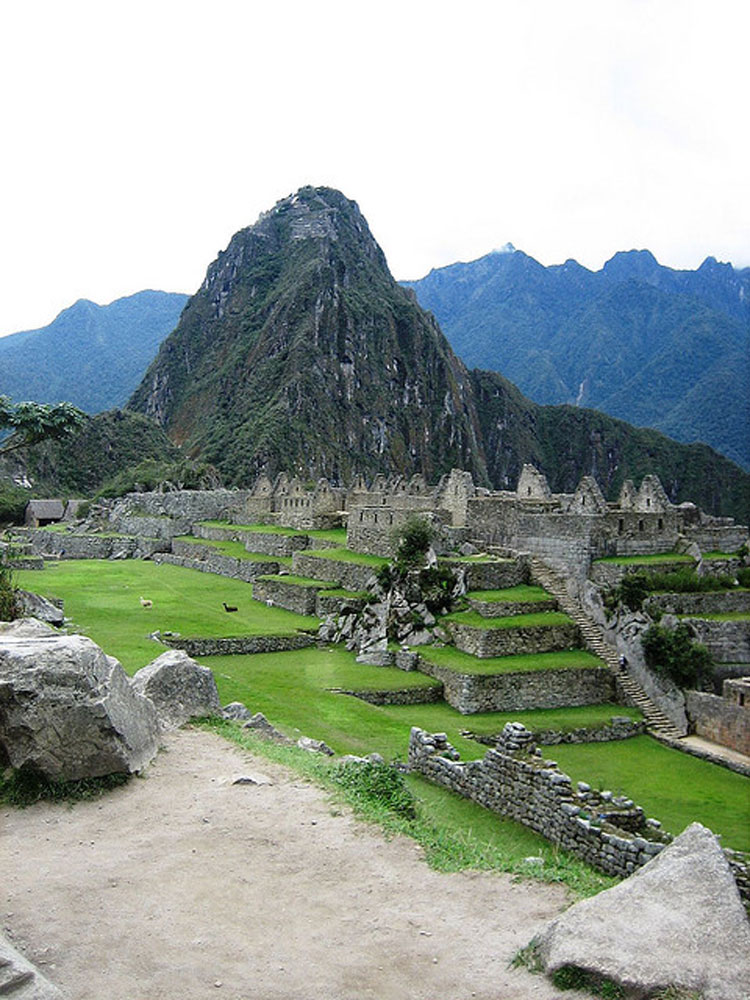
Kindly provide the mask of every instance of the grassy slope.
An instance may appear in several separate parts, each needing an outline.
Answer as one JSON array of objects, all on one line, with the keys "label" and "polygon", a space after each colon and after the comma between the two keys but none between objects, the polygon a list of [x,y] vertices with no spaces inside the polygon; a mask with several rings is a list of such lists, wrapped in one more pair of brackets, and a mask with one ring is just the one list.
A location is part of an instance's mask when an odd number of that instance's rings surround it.
[{"label": "grassy slope", "polygon": [[[223,703],[239,698],[283,728],[324,739],[336,750],[361,753],[379,750],[387,758],[406,755],[410,726],[445,732],[465,758],[482,756],[485,749],[459,734],[466,726],[479,733],[497,733],[511,717],[537,728],[591,724],[628,711],[611,705],[530,713],[491,713],[463,717],[446,705],[377,707],[328,689],[356,686],[349,682],[359,678],[359,687],[404,687],[427,679],[390,669],[353,664],[353,656],[338,648],[244,657],[217,657],[201,660],[214,668]],[[70,561],[43,570],[17,572],[19,586],[65,598],[67,615],[132,673],[164,650],[146,636],[155,629],[176,630],[184,634],[229,635],[294,631],[295,626],[310,627],[316,621],[249,600],[251,587],[241,582],[171,566],[142,562]],[[549,749],[574,778],[621,788],[676,833],[687,810],[679,804],[686,799],[689,820],[703,815],[709,827],[724,834],[726,846],[750,846],[740,828],[749,829],[747,779],[644,740]],[[641,742],[648,747],[626,769],[630,748]],[[240,607],[238,614],[226,615],[220,605],[223,599]],[[663,786],[652,806],[648,797],[654,782]],[[154,600],[154,608],[142,609],[138,599],[141,594]],[[463,804],[457,801],[450,808],[467,817],[475,807],[462,814]],[[501,822],[492,817],[486,822],[500,831]],[[525,848],[526,854],[540,852]]]},{"label": "grassy slope", "polygon": [[564,650],[546,653],[479,658],[450,646],[442,647],[419,647],[416,651],[428,661],[460,673],[489,675],[555,669],[594,669],[603,667],[602,661],[585,650]]}]

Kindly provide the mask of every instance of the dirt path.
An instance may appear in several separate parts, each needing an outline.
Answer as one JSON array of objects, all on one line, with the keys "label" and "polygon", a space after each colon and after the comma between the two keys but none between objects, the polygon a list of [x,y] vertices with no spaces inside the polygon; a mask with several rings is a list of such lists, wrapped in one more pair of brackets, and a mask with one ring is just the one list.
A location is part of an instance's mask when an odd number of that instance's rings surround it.
[{"label": "dirt path", "polygon": [[[251,1000],[503,1000],[543,1000],[560,996],[543,978],[507,968],[509,958],[566,904],[565,890],[486,873],[438,874],[427,867],[414,843],[402,838],[387,843],[376,831],[346,815],[336,815],[323,793],[281,768],[253,757],[212,734],[187,730],[171,736],[147,775],[97,802],[0,811],[3,927],[19,949],[74,1000]],[[236,774],[253,774],[261,784],[230,784]]]}]

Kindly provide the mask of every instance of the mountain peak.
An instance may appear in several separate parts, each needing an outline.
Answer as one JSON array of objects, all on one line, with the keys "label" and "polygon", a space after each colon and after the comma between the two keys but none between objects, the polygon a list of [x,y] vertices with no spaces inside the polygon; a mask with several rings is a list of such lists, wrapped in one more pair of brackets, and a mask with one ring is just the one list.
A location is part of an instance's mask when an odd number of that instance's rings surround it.
[{"label": "mountain peak", "polygon": [[602,270],[605,275],[616,280],[647,278],[659,269],[660,265],[652,253],[648,249],[637,250],[633,249],[629,251],[619,251],[603,265]]}]

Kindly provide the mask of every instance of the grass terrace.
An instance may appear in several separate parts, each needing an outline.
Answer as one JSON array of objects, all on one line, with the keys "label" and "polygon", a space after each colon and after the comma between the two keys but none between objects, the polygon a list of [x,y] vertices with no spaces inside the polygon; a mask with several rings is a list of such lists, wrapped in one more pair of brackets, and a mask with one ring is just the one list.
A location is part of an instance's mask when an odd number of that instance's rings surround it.
[{"label": "grass terrace", "polygon": [[480,658],[450,646],[437,647],[423,646],[412,649],[427,661],[461,674],[492,675],[511,673],[524,673],[547,670],[572,669],[595,669],[604,667],[604,662],[585,650],[563,650],[554,652]]},{"label": "grass terrace", "polygon": [[444,616],[441,620],[447,623],[454,623],[458,625],[465,625],[483,629],[507,629],[527,627],[537,627],[567,625],[573,623],[570,617],[561,612],[541,612],[491,618],[486,618],[474,611],[463,611],[454,613]]},{"label": "grass terrace", "polygon": [[439,562],[468,564],[477,563],[507,563],[513,561],[485,553],[477,553],[477,554],[466,556],[453,555],[440,558]]},{"label": "grass terrace", "polygon": [[329,581],[320,580],[292,574],[276,575],[267,574],[255,578],[262,581],[268,581],[302,587],[331,592],[336,589],[334,584]]},{"label": "grass terrace", "polygon": [[[171,565],[142,561],[73,560],[49,564],[44,571],[26,570],[14,572],[18,585],[49,597],[59,597],[65,601],[65,612],[75,627],[88,635],[109,654],[115,656],[131,674],[165,650],[148,636],[156,630],[178,632],[183,636],[218,637],[293,633],[298,629],[317,628],[318,618],[299,615],[252,600],[252,588],[248,583]],[[223,610],[222,601],[238,608],[236,613],[228,614]],[[141,596],[154,602],[151,608],[143,608],[139,602]]]},{"label": "grass terrace", "polygon": [[696,561],[690,555],[679,553],[664,553],[660,554],[604,557],[593,561],[597,563],[624,565],[641,565],[645,566],[679,562],[692,564]]},{"label": "grass terrace", "polygon": [[716,613],[701,613],[683,614],[676,616],[681,619],[697,619],[713,621],[750,621],[750,613],[739,611],[734,612]]},{"label": "grass terrace", "polygon": [[312,529],[306,530],[283,527],[278,525],[255,524],[251,525],[237,524],[230,522],[215,520],[206,520],[198,523],[210,527],[229,528],[239,531],[251,533],[274,534],[295,537],[305,536],[335,543],[345,547],[346,541],[346,528],[328,529]]},{"label": "grass terrace", "polygon": [[529,603],[542,602],[551,600],[553,596],[541,587],[530,585],[518,585],[513,587],[496,590],[489,590],[471,591],[466,594],[467,599],[489,603],[504,603],[508,602]]},{"label": "grass terrace", "polygon": [[306,557],[310,557],[349,563],[371,567],[377,569],[389,562],[389,560],[385,558],[353,551],[344,547],[318,550],[313,549],[305,550],[301,553]]},{"label": "grass terrace", "polygon": [[174,540],[193,545],[197,548],[204,547],[213,549],[226,556],[253,562],[262,562],[267,563],[272,562],[291,566],[292,561],[291,557],[270,555],[250,552],[246,549],[244,543],[239,541],[198,539],[192,536],[179,536]]}]

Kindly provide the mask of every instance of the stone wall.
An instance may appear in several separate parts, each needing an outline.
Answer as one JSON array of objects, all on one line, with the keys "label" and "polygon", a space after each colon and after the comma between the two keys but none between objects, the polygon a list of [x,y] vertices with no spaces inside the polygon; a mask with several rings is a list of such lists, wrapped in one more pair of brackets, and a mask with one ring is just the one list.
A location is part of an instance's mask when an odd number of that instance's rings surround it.
[{"label": "stone wall", "polygon": [[185,519],[188,523],[203,520],[231,520],[232,514],[243,510],[250,495],[248,491],[222,490],[179,490],[162,493],[157,492],[133,493],[110,503],[110,516],[113,520],[134,514]]},{"label": "stone wall", "polygon": [[365,590],[368,582],[376,572],[376,568],[355,563],[312,556],[304,552],[295,552],[293,556],[293,573],[301,576],[338,583],[344,589],[355,591]]},{"label": "stone wall", "polygon": [[[645,721],[636,721],[625,716],[613,716],[610,723],[589,727],[580,727],[570,730],[536,730],[531,733],[537,746],[553,746],[563,744],[574,744],[578,745],[591,743],[619,741],[644,734],[647,730]],[[495,747],[499,734],[485,735],[471,733],[471,738],[484,745]]]},{"label": "stone wall", "polygon": [[267,635],[226,638],[214,638],[164,637],[163,641],[171,647],[184,650],[190,657],[201,657],[217,655],[242,655],[280,652],[307,648],[315,645],[314,637],[301,633],[293,635]]},{"label": "stone wall", "polygon": [[644,609],[649,613],[656,607],[664,613],[683,615],[701,615],[718,613],[737,612],[750,613],[750,590],[722,590],[708,592],[686,593],[660,593],[651,595],[644,603]]},{"label": "stone wall", "polygon": [[249,552],[279,557],[290,557],[295,551],[307,548],[309,544],[309,537],[305,535],[295,536],[290,536],[273,533],[243,531],[239,528],[209,526],[202,524],[194,524],[192,530],[196,537],[212,540],[229,540],[241,542]]},{"label": "stone wall", "polygon": [[279,572],[279,564],[271,560],[259,561],[228,556],[208,546],[181,541],[172,541],[173,552],[170,557],[166,555],[161,557],[161,561],[179,565],[205,572],[209,572],[251,583],[257,576]]},{"label": "stone wall", "polygon": [[461,673],[435,664],[420,655],[419,670],[443,683],[445,701],[462,714],[492,711],[516,711],[611,702],[614,696],[614,678],[607,668],[577,669],[552,669],[519,673],[490,675]]},{"label": "stone wall", "polygon": [[332,614],[338,615],[343,613],[347,614],[351,612],[361,612],[369,598],[361,597],[349,597],[335,596],[331,595],[325,591],[318,591],[315,612],[316,616],[323,619]]},{"label": "stone wall", "polygon": [[103,559],[148,558],[168,547],[169,543],[164,540],[113,534],[78,534],[31,529],[24,531],[24,535],[31,543],[34,553],[64,559]]},{"label": "stone wall", "polygon": [[750,663],[750,620],[728,620],[724,621],[698,618],[684,619],[689,625],[697,641],[707,647],[712,657],[716,662],[737,663]]},{"label": "stone wall", "polygon": [[141,537],[161,539],[167,541],[177,536],[189,533],[191,526],[191,520],[186,517],[175,518],[171,517],[132,513],[119,516],[115,519],[111,519],[114,528],[120,533]]},{"label": "stone wall", "polygon": [[686,692],[687,712],[697,735],[744,754],[750,757],[750,706],[741,706],[733,703],[725,697],[719,697],[715,695],[696,691]]},{"label": "stone wall", "polygon": [[613,588],[619,585],[624,576],[636,573],[667,573],[693,569],[696,565],[692,562],[670,560],[666,555],[664,562],[649,564],[627,564],[603,562],[593,562],[590,573],[590,579],[599,586]]},{"label": "stone wall", "polygon": [[317,597],[320,586],[316,584],[306,585],[288,583],[283,576],[267,576],[256,579],[253,586],[253,596],[256,600],[270,602],[286,610],[303,615],[315,615],[317,608]]},{"label": "stone wall", "polygon": [[443,623],[449,627],[456,646],[459,650],[481,658],[529,653],[541,653],[574,648],[580,645],[580,633],[577,625],[573,622],[556,625],[503,628],[482,627],[451,622]]},{"label": "stone wall", "polygon": [[421,687],[398,690],[387,690],[377,691],[355,690],[349,691],[345,690],[337,691],[339,693],[353,696],[370,704],[381,706],[390,705],[411,705],[439,703],[442,699],[442,691],[439,685],[432,687]]},{"label": "stone wall", "polygon": [[[616,799],[609,793],[597,793],[581,782],[574,792],[570,778],[555,765],[534,752],[532,743],[526,743],[523,749],[513,749],[514,740],[498,741],[497,749],[489,750],[482,760],[462,762],[442,733],[432,735],[413,727],[410,738],[408,761],[410,770],[422,774],[430,780],[491,810],[530,827],[560,847],[613,877],[626,877],[661,851],[666,844],[665,839],[646,819],[643,811],[628,800]],[[520,724],[515,723],[518,732],[527,733]]]},{"label": "stone wall", "polygon": [[478,600],[468,597],[468,603],[470,608],[484,617],[490,618],[511,616],[521,614],[554,611],[558,609],[557,601],[553,598],[546,600],[533,602],[487,601]]},{"label": "stone wall", "polygon": [[511,559],[496,559],[488,561],[473,561],[469,559],[443,559],[439,560],[440,565],[445,565],[455,572],[464,571],[467,591],[503,589],[529,583],[530,575],[528,557],[522,556]]}]

